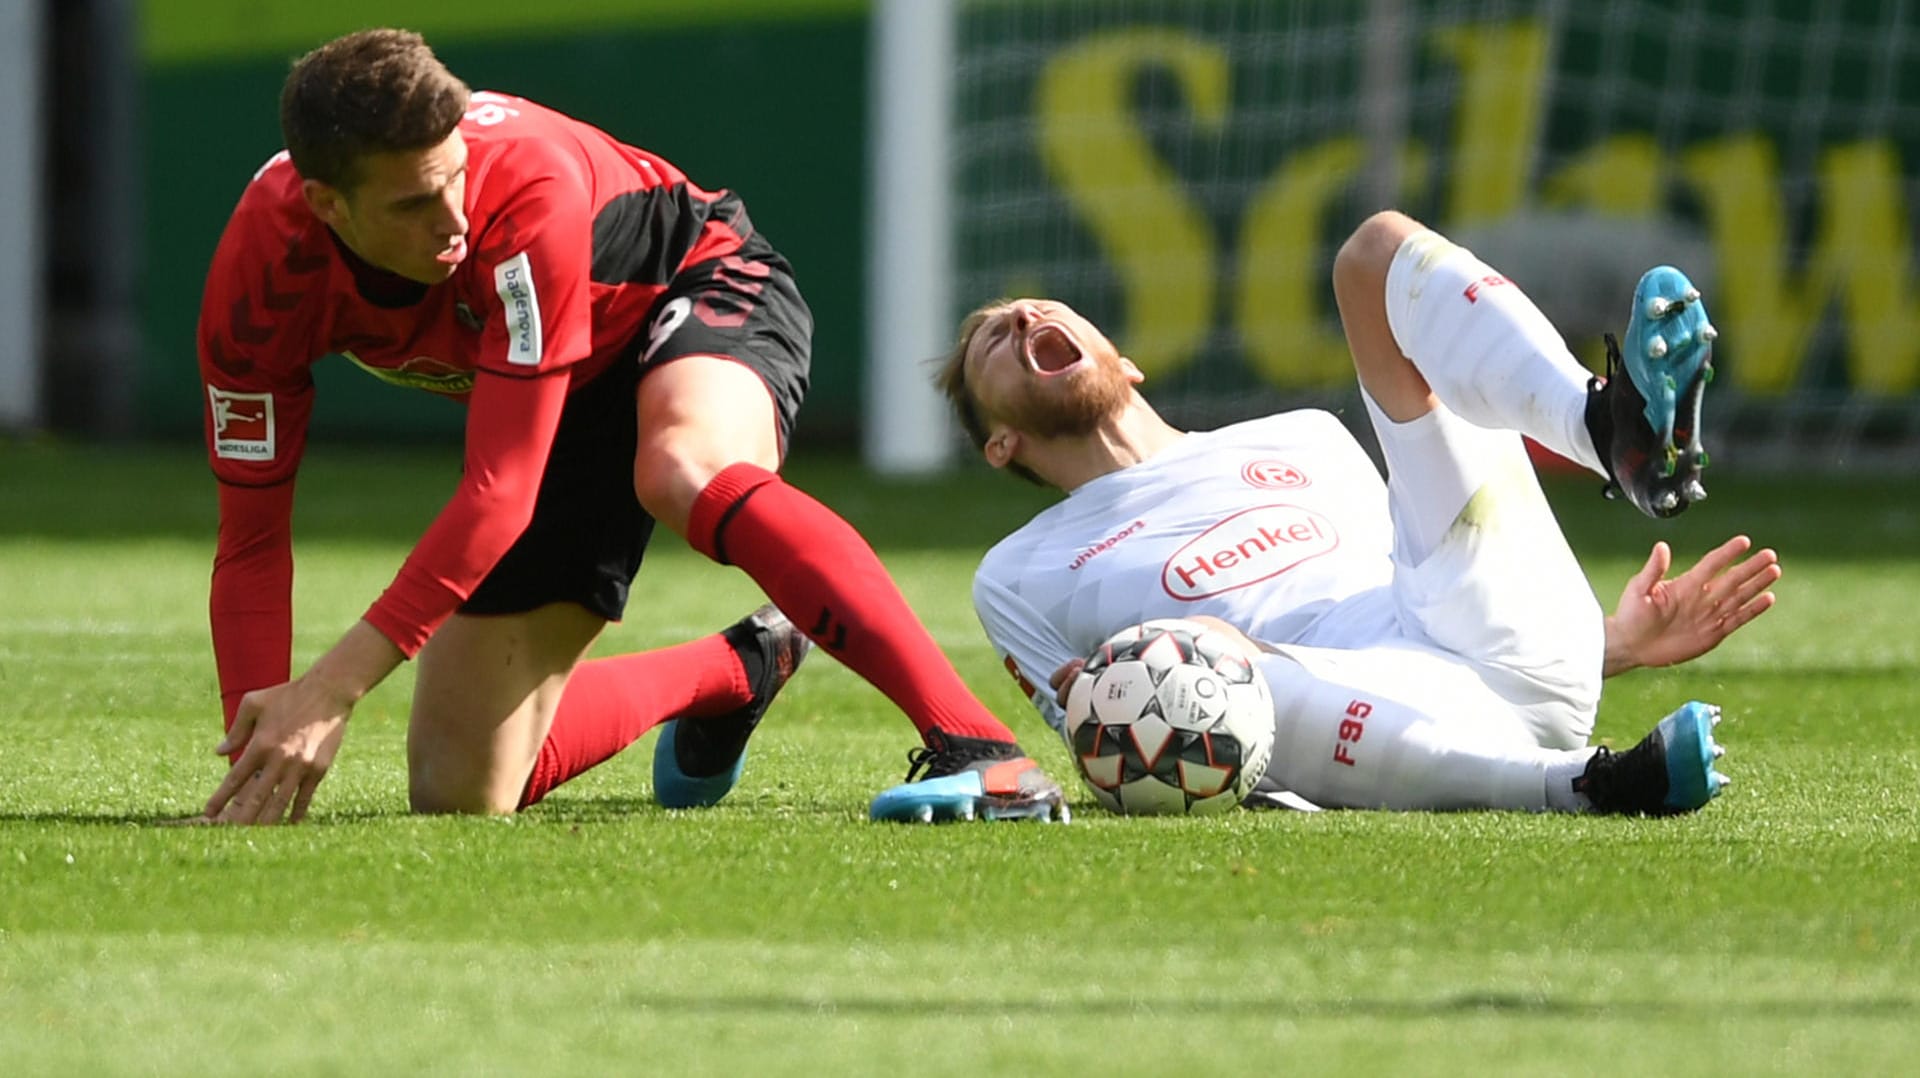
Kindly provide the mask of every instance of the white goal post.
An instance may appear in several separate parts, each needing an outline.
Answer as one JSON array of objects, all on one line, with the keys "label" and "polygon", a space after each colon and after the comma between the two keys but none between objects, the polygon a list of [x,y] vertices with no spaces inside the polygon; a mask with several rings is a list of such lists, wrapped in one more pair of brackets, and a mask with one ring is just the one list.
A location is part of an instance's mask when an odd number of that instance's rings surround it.
[{"label": "white goal post", "polygon": [[922,362],[945,348],[959,315],[980,301],[1009,293],[1053,294],[1084,310],[1147,370],[1154,399],[1179,422],[1206,426],[1301,403],[1353,410],[1352,378],[1326,276],[1337,244],[1369,211],[1393,204],[1448,232],[1526,288],[1584,358],[1597,359],[1601,332],[1620,329],[1635,278],[1655,263],[1679,264],[1705,289],[1720,336],[1709,435],[1720,467],[1920,470],[1920,281],[1913,256],[1920,191],[1920,20],[1903,0],[1776,0],[1764,6],[1697,0],[876,0],[868,461],[885,472],[923,471],[951,458],[955,441]]},{"label": "white goal post", "polygon": [[42,310],[41,170],[45,160],[41,147],[43,17],[40,0],[0,0],[0,98],[10,106],[0,113],[0,144],[9,148],[0,161],[0,265],[0,355],[0,432],[35,429],[44,422],[40,351]]},{"label": "white goal post", "polygon": [[867,298],[867,356],[863,451],[867,466],[884,474],[907,475],[937,470],[947,464],[952,440],[945,405],[931,383],[926,361],[941,352],[949,335],[952,260],[947,147],[950,135],[954,15],[951,0],[874,0],[871,54],[869,142],[870,214]]}]

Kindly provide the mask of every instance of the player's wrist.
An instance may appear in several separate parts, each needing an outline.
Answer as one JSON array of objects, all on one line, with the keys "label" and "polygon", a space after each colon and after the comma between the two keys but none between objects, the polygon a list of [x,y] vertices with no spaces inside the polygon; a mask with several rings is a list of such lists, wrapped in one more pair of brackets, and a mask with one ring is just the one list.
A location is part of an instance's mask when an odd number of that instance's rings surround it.
[{"label": "player's wrist", "polygon": [[403,659],[400,649],[375,627],[363,620],[355,624],[332,649],[318,659],[302,678],[343,710],[351,708],[386,677]]},{"label": "player's wrist", "polygon": [[1603,677],[1612,677],[1637,668],[1642,665],[1630,644],[1616,617],[1610,616],[1604,619]]}]

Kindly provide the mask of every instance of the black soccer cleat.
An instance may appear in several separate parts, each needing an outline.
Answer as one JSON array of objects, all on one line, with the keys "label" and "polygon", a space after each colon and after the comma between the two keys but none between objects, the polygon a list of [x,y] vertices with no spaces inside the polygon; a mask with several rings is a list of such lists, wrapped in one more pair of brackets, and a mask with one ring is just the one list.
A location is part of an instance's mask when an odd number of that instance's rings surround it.
[{"label": "black soccer cleat", "polygon": [[1679,270],[1664,265],[1647,271],[1636,288],[1624,346],[1610,334],[1606,335],[1607,365],[1605,377],[1590,380],[1584,420],[1608,473],[1607,496],[1624,497],[1650,517],[1672,517],[1707,495],[1700,476],[1709,461],[1700,439],[1701,402],[1706,383],[1712,379],[1712,345],[1718,333],[1709,321],[1699,292]]},{"label": "black soccer cleat", "polygon": [[1668,816],[1696,811],[1719,794],[1731,780],[1714,769],[1714,764],[1725,752],[1711,737],[1712,728],[1721,721],[1720,708],[1696,701],[1687,703],[1664,719],[1632,749],[1617,754],[1605,747],[1597,748],[1581,776],[1573,782],[1574,793],[1586,796],[1592,811],[1598,814]]},{"label": "black soccer cleat", "polygon": [[750,704],[728,715],[672,721],[663,725],[652,760],[655,799],[666,808],[706,807],[717,803],[731,791],[742,773],[746,743],[782,687],[788,682],[813,645],[775,605],[765,605],[721,633],[739,656],[753,686]]},{"label": "black soccer cleat", "polygon": [[910,751],[906,781],[879,794],[870,805],[870,820],[929,823],[938,820],[973,820],[1030,819],[1068,821],[1070,816],[1061,788],[1015,742],[954,736],[936,728],[926,734],[927,745]]}]

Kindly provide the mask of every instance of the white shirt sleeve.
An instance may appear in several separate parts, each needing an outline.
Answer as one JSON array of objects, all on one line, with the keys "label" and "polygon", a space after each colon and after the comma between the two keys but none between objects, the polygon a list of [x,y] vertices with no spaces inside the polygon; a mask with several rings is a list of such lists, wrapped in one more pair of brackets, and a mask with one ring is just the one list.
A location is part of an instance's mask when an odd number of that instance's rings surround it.
[{"label": "white shirt sleeve", "polygon": [[1065,738],[1064,711],[1056,704],[1049,679],[1058,668],[1077,656],[1057,629],[1014,592],[981,572],[974,577],[973,595],[976,611],[989,641],[1048,725]]}]

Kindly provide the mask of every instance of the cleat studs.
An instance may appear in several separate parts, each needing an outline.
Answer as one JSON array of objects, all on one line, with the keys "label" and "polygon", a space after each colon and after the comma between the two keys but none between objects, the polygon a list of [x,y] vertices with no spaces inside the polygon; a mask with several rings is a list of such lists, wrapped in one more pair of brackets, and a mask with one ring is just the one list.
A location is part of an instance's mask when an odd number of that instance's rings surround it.
[{"label": "cleat studs", "polygon": [[1656,319],[1663,318],[1672,308],[1672,302],[1665,298],[1656,296],[1650,299],[1647,304],[1647,312],[1649,317]]},{"label": "cleat studs", "polygon": [[1704,382],[1711,383],[1715,377],[1716,371],[1710,362],[1703,365],[1701,374]]},{"label": "cleat studs", "polygon": [[1710,343],[1717,339],[1718,333],[1717,328],[1709,324],[1705,324],[1700,329],[1698,335],[1701,341]]},{"label": "cleat studs", "polygon": [[1647,352],[1651,357],[1656,359],[1664,357],[1668,351],[1668,344],[1664,338],[1656,336],[1647,344]]},{"label": "cleat studs", "polygon": [[1725,757],[1726,749],[1715,742],[1712,746],[1712,755],[1714,759],[1719,759]]},{"label": "cleat studs", "polygon": [[1655,509],[1662,512],[1670,511],[1678,507],[1679,501],[1678,495],[1673,490],[1661,490],[1652,498],[1652,503]]},{"label": "cleat studs", "polygon": [[1697,288],[1689,287],[1684,294],[1684,301],[1688,303],[1692,303],[1697,301],[1701,298],[1701,294]]},{"label": "cleat studs", "polygon": [[970,822],[974,820],[976,815],[974,806],[970,804],[966,804],[957,808],[956,813],[956,818],[961,821],[966,822]]},{"label": "cleat studs", "polygon": [[1703,485],[1696,479],[1690,479],[1683,485],[1683,493],[1690,502],[1697,502],[1706,500],[1707,492]]},{"label": "cleat studs", "polygon": [[933,819],[933,807],[929,804],[921,804],[915,808],[913,814],[915,819],[921,823],[932,823]]}]

